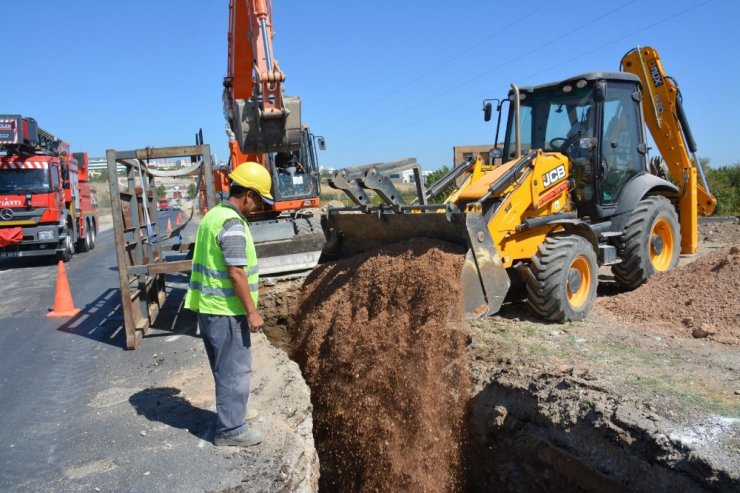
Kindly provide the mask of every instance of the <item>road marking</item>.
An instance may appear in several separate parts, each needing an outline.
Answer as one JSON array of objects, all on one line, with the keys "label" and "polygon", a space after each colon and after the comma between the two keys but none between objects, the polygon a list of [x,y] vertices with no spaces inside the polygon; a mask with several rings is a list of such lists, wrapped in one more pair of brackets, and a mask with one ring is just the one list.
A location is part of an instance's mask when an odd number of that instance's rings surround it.
[{"label": "road marking", "polygon": [[180,335],[173,335],[175,336],[171,336],[166,339],[165,338],[165,342],[172,342],[180,338],[182,336]]}]

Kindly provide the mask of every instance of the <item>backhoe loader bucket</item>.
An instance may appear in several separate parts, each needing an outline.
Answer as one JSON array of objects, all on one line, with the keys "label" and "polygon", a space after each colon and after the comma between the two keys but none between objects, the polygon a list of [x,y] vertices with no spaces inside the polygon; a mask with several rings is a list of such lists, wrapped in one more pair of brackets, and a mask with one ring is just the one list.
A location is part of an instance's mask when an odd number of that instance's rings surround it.
[{"label": "backhoe loader bucket", "polygon": [[498,255],[483,218],[481,214],[446,211],[414,213],[379,212],[367,213],[350,212],[330,208],[323,219],[323,227],[328,240],[322,255],[322,261],[348,257],[402,241],[417,238],[440,240],[466,247],[467,251],[460,276],[463,292],[463,311],[466,319],[474,319],[498,312],[510,285],[510,281]]}]

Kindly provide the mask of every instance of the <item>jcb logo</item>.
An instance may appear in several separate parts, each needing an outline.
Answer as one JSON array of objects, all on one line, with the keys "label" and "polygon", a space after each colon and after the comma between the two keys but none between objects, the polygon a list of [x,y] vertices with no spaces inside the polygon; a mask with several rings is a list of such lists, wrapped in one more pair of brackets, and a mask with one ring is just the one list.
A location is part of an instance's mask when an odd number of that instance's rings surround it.
[{"label": "jcb logo", "polygon": [[566,175],[565,166],[561,164],[561,165],[544,174],[543,177],[543,186],[546,188],[565,177]]}]

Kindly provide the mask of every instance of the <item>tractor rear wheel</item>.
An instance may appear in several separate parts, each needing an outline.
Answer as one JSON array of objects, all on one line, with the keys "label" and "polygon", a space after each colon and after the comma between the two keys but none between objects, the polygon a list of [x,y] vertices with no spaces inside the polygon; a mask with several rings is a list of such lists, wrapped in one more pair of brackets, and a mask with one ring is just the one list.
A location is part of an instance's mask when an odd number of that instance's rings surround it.
[{"label": "tractor rear wheel", "polygon": [[618,254],[622,261],[611,268],[616,281],[620,286],[630,289],[636,288],[645,282],[654,274],[674,268],[678,264],[681,239],[678,218],[675,210],[669,200],[661,196],[651,196],[639,202],[632,215],[625,225],[622,237],[617,241]]},{"label": "tractor rear wheel", "polygon": [[537,254],[533,256],[526,285],[528,302],[533,311],[542,318],[557,322],[578,321],[586,317],[592,309],[595,301],[598,278],[598,266],[595,252],[590,242],[580,236],[572,235],[550,236],[539,246]]}]

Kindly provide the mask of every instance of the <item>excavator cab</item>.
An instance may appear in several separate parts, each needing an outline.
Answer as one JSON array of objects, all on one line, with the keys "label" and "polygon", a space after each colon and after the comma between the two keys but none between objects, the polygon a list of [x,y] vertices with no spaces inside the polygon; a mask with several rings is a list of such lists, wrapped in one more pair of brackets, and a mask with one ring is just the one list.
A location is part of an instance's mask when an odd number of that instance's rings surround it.
[{"label": "excavator cab", "polygon": [[273,195],[278,202],[293,200],[308,200],[317,197],[320,193],[320,181],[318,161],[316,147],[323,148],[323,138],[315,136],[305,127],[301,133],[300,148],[293,150],[282,150],[267,155],[268,167],[271,171],[273,183],[272,187]]}]

